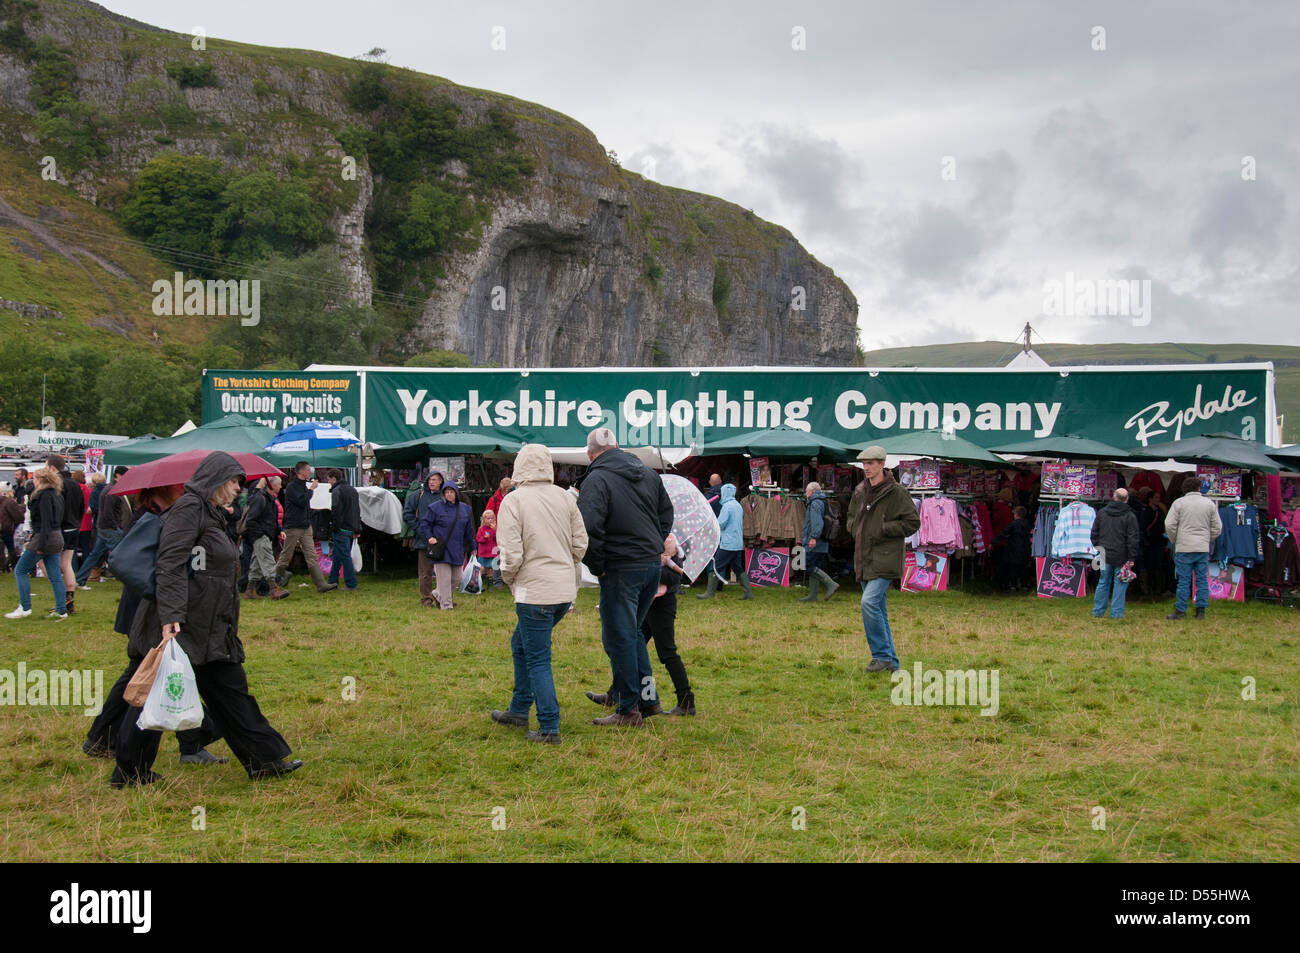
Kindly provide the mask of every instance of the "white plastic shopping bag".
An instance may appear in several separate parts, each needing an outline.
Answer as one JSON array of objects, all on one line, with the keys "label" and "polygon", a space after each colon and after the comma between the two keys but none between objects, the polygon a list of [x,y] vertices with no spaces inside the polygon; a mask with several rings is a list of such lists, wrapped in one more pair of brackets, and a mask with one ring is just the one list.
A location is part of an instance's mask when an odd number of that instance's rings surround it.
[{"label": "white plastic shopping bag", "polygon": [[199,727],[203,720],[203,713],[195,678],[189,659],[174,637],[168,642],[148,697],[137,722],[138,727],[145,730],[180,731]]},{"label": "white plastic shopping bag", "polygon": [[459,591],[468,594],[481,594],[483,590],[481,567],[475,555],[470,555],[468,562],[463,569],[462,580]]},{"label": "white plastic shopping bag", "polygon": [[351,549],[351,554],[354,571],[358,573],[362,571],[363,567],[362,551],[356,538],[354,536]]}]

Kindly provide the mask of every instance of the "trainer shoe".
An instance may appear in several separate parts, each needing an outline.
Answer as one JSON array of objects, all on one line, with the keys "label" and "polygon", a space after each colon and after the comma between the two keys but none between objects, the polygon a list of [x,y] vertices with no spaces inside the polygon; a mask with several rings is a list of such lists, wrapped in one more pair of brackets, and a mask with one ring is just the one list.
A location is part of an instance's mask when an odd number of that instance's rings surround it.
[{"label": "trainer shoe", "polygon": [[32,613],[32,610],[23,608],[20,606],[10,612],[5,614],[5,618],[15,620],[29,617]]},{"label": "trainer shoe", "polygon": [[52,609],[47,615],[46,619],[65,620],[68,618],[68,613],[58,613],[56,609]]}]

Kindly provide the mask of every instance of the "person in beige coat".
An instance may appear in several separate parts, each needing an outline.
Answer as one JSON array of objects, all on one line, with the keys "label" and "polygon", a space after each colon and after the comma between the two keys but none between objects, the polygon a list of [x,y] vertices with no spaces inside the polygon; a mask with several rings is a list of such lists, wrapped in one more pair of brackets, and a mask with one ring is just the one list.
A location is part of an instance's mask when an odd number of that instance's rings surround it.
[{"label": "person in beige coat", "polygon": [[514,491],[505,496],[498,511],[497,541],[502,579],[512,590],[516,606],[517,624],[510,643],[514,666],[513,696],[507,711],[492,710],[491,718],[499,724],[528,728],[530,709],[536,704],[539,730],[527,732],[527,740],[549,743],[559,743],[559,709],[551,667],[551,632],[576,599],[576,571],[588,545],[588,535],[573,495],[553,484],[553,466],[548,448],[535,443],[523,445],[514,463]]},{"label": "person in beige coat", "polygon": [[1208,577],[1209,555],[1222,531],[1222,522],[1215,502],[1201,495],[1199,477],[1189,476],[1184,480],[1182,496],[1172,504],[1165,522],[1165,531],[1173,550],[1177,582],[1175,611],[1165,617],[1170,620],[1185,619],[1193,577],[1196,583],[1195,614],[1196,619],[1204,619],[1209,596]]}]

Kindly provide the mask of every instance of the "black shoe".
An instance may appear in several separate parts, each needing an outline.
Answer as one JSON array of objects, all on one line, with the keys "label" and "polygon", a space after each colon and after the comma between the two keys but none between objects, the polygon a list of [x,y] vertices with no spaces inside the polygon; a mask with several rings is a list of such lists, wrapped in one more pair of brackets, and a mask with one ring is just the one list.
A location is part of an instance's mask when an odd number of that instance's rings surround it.
[{"label": "black shoe", "polygon": [[560,736],[558,732],[552,733],[546,733],[539,731],[533,731],[529,730],[526,735],[526,740],[536,742],[550,744],[560,744]]},{"label": "black shoe", "polygon": [[676,707],[665,713],[669,716],[694,716],[696,713],[693,692],[687,692],[684,696],[679,696],[678,703]]},{"label": "black shoe", "polygon": [[867,672],[894,671],[897,670],[887,662],[879,659],[873,659],[866,669]]},{"label": "black shoe", "polygon": [[204,765],[219,764],[224,764],[228,763],[229,759],[225,757],[219,757],[212,754],[202,747],[199,751],[193,754],[182,754],[179,761],[183,764],[200,764]]},{"label": "black shoe", "polygon": [[1195,619],[1201,620],[1205,620],[1205,608],[1195,608]]},{"label": "black shoe", "polygon": [[1166,616],[1166,620],[1182,620],[1186,619],[1186,612],[1175,610],[1174,612]]},{"label": "black shoe", "polygon": [[142,775],[126,776],[119,767],[114,770],[109,783],[114,789],[121,789],[128,786],[142,786],[160,781],[164,778],[155,772],[149,771]]},{"label": "black shoe", "polygon": [[607,707],[614,707],[614,701],[610,693],[594,693],[589,691],[584,694],[594,703]]},{"label": "black shoe", "polygon": [[506,711],[492,710],[490,717],[496,723],[514,727],[522,727],[527,728],[529,724],[529,720],[527,716],[521,716],[515,715]]},{"label": "black shoe", "polygon": [[658,715],[664,714],[664,710],[660,702],[656,701],[651,703],[639,705],[639,710],[644,719]]},{"label": "black shoe", "polygon": [[88,740],[83,743],[83,751],[87,756],[92,757],[110,759],[114,758],[113,750],[101,741],[93,742]]},{"label": "black shoe", "polygon": [[267,764],[255,770],[248,772],[250,780],[259,780],[273,778],[289,774],[301,767],[304,762],[300,759],[287,762],[279,760]]}]

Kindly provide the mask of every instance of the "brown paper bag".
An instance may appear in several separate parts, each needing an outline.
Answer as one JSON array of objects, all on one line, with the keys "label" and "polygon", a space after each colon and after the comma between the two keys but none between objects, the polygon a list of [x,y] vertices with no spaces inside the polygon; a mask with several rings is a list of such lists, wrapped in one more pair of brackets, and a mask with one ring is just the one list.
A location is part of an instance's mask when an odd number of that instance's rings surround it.
[{"label": "brown paper bag", "polygon": [[127,704],[133,707],[143,707],[147,699],[161,663],[163,651],[168,640],[164,638],[159,645],[149,651],[126,687],[123,697]]}]

